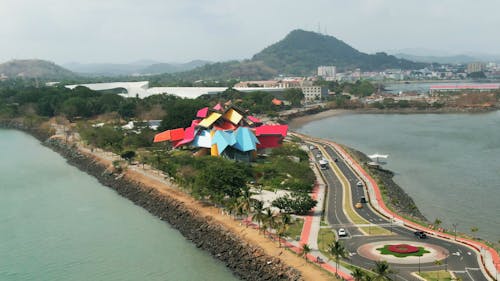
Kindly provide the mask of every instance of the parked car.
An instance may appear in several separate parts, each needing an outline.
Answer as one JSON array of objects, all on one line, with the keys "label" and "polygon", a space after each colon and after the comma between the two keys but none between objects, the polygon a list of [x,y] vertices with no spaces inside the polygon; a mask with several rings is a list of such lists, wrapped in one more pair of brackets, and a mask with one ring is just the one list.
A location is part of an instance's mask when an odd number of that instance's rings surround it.
[{"label": "parked car", "polygon": [[347,233],[345,229],[344,228],[340,228],[338,231],[338,235],[339,237],[343,237],[347,236]]},{"label": "parked car", "polygon": [[418,231],[414,232],[415,236],[420,239],[426,239],[427,237],[426,233],[423,231]]}]

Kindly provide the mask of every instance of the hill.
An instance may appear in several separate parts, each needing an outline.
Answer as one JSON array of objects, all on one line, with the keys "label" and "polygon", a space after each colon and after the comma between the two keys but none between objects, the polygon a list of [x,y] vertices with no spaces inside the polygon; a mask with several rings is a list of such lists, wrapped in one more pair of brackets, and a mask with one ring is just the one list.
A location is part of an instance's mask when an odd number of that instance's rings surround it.
[{"label": "hill", "polygon": [[15,60],[9,61],[5,63],[0,64],[0,73],[9,78],[15,78],[19,77],[28,78],[33,78],[58,80],[71,78],[75,78],[76,76],[74,73],[52,62],[36,59],[31,60]]},{"label": "hill", "polygon": [[174,73],[188,71],[205,65],[210,63],[209,61],[199,60],[195,60],[185,63],[160,63],[152,64],[139,70],[139,73],[144,74],[153,74],[170,73]]},{"label": "hill", "polygon": [[415,69],[425,66],[424,64],[418,63],[403,59],[399,59],[385,53],[368,54],[360,52],[344,42],[334,37],[313,32],[301,30],[294,30],[287,35],[284,39],[266,48],[253,56],[252,61],[261,61],[266,65],[282,73],[289,74],[306,75],[314,73],[318,66],[323,65],[333,65],[342,70],[360,68],[364,71],[379,70],[390,68]]},{"label": "hill", "polygon": [[151,61],[141,61],[130,63],[119,64],[111,63],[89,63],[85,64],[76,62],[64,64],[64,66],[74,72],[90,76],[99,76],[103,75],[108,76],[141,75],[182,72],[191,70],[209,63],[208,61],[198,60],[194,60],[186,63],[162,63]]}]

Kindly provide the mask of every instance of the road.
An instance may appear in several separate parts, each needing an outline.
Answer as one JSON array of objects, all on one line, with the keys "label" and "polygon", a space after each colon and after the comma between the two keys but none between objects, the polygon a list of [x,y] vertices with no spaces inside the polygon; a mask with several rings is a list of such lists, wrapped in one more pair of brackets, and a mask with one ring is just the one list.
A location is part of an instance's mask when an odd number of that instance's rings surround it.
[{"label": "road", "polygon": [[[443,265],[439,266],[442,270],[446,268],[464,281],[467,280],[479,281],[488,280],[481,271],[476,252],[460,244],[456,244],[450,241],[431,237],[424,240],[419,239],[414,236],[414,230],[390,223],[392,222],[374,211],[369,204],[364,204],[363,209],[356,209],[359,215],[374,224],[377,224],[391,231],[395,235],[383,236],[366,236],[354,225],[350,222],[343,210],[342,197],[343,199],[343,192],[341,183],[331,168],[326,170],[322,170],[328,189],[326,217],[327,221],[335,230],[342,227],[347,229],[349,237],[341,238],[349,254],[349,262],[367,269],[373,268],[375,262],[357,254],[357,249],[364,244],[377,241],[418,241],[439,246],[447,250],[449,255],[443,262]],[[363,196],[368,199],[367,193],[364,187],[356,186],[360,180],[357,176],[342,159],[332,146],[325,144],[315,142],[316,146],[321,145],[332,159],[339,159],[329,165],[337,165],[340,170],[348,180],[352,195],[352,200],[351,204],[356,204]],[[410,273],[420,271],[430,271],[437,270],[438,267],[432,263],[410,264],[391,264],[391,268],[396,271],[392,278],[399,280],[418,280]],[[313,155],[321,154],[316,148]],[[320,157],[315,157],[318,162]]]}]

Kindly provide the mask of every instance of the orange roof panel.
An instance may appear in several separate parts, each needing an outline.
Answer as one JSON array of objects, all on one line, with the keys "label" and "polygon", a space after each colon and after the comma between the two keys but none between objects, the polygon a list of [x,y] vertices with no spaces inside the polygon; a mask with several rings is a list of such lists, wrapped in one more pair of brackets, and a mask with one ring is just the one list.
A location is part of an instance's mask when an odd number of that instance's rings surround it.
[{"label": "orange roof panel", "polygon": [[184,128],[179,128],[170,131],[171,140],[172,142],[177,141],[184,139]]},{"label": "orange roof panel", "polygon": [[154,143],[166,141],[170,140],[171,138],[170,130],[166,130],[166,131],[156,134],[154,138]]}]

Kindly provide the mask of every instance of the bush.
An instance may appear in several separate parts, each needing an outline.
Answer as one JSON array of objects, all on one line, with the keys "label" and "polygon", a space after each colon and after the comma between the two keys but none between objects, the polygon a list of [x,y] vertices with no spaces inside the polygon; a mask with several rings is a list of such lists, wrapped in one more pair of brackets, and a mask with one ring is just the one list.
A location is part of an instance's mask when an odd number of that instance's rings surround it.
[{"label": "bush", "polygon": [[306,193],[294,193],[291,195],[287,195],[280,197],[276,199],[272,202],[272,206],[278,208],[282,211],[286,213],[298,214],[301,215],[305,214],[317,205],[317,201],[313,199]]}]

